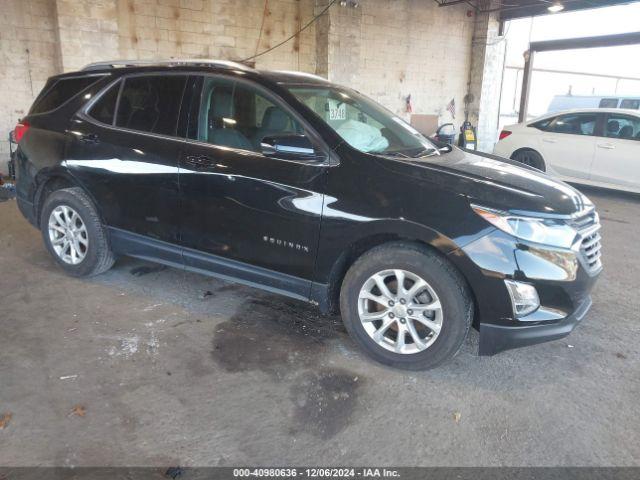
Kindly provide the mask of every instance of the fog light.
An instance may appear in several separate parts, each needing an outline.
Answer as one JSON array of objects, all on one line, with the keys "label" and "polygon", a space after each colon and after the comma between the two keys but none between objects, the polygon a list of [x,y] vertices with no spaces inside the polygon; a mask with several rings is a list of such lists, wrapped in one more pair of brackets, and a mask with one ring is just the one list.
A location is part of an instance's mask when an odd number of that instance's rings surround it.
[{"label": "fog light", "polygon": [[539,296],[535,287],[529,284],[519,282],[511,280],[504,280],[510,295],[514,314],[516,318],[519,318],[527,315],[533,312],[539,308],[540,304]]}]

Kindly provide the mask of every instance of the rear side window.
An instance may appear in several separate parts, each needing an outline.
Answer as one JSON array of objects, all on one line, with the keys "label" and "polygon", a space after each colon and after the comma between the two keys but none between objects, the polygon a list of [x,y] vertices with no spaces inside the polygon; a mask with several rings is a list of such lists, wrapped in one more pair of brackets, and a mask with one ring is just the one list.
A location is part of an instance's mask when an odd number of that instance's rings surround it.
[{"label": "rear side window", "polygon": [[179,75],[168,75],[166,76],[146,76],[134,77],[125,79],[117,109],[116,120],[116,126],[135,130],[172,136],[176,134],[178,118],[187,76]]},{"label": "rear side window", "polygon": [[640,99],[623,99],[621,103],[621,108],[626,109],[640,109]]},{"label": "rear side window", "polygon": [[616,98],[605,98],[600,100],[599,107],[602,108],[617,108],[618,104],[618,99]]},{"label": "rear side window", "polygon": [[29,114],[37,114],[47,112],[56,109],[85,89],[102,78],[98,76],[91,76],[89,77],[67,78],[57,80],[49,87],[49,82],[30,110]]},{"label": "rear side window", "polygon": [[91,108],[88,113],[93,118],[103,123],[111,125],[113,124],[117,100],[121,82],[117,82],[115,85],[111,86],[107,92],[101,96],[95,104]]}]

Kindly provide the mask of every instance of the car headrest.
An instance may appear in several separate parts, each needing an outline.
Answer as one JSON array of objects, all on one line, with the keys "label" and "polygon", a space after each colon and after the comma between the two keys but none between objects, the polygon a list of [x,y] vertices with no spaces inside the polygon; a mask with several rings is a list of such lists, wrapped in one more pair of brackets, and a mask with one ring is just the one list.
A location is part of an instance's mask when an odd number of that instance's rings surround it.
[{"label": "car headrest", "polygon": [[633,127],[629,125],[623,127],[620,131],[618,135],[621,138],[632,138],[633,136]]},{"label": "car headrest", "polygon": [[275,106],[271,106],[266,109],[263,116],[262,124],[262,128],[265,129],[277,131],[285,131],[289,123],[289,119],[286,113],[279,108]]},{"label": "car headrest", "polygon": [[234,110],[232,89],[230,87],[222,86],[215,89],[212,96],[210,112],[210,116],[218,118],[233,118],[234,114]]},{"label": "car headrest", "polygon": [[620,125],[618,121],[614,120],[610,120],[607,124],[607,132],[610,133],[617,133],[620,127]]}]

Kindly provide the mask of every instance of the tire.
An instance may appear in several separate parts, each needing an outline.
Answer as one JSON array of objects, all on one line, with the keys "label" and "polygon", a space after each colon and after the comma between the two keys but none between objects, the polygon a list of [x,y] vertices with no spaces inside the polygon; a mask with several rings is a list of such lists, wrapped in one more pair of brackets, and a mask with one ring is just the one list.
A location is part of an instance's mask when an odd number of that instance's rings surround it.
[{"label": "tire", "polygon": [[537,151],[529,149],[524,149],[516,152],[512,155],[512,159],[518,162],[545,172],[545,165],[544,160],[540,154]]},{"label": "tire", "polygon": [[[70,275],[78,277],[86,277],[103,273],[111,268],[115,260],[109,246],[108,236],[92,201],[81,188],[74,187],[54,191],[44,201],[40,219],[41,230],[45,246],[56,262]],[[52,215],[55,209],[58,218],[67,219],[68,212],[75,212],[77,217],[70,216],[74,219],[73,229],[81,230],[82,239],[75,243],[78,254],[72,259],[70,247],[60,254],[58,250],[69,243],[60,239],[66,235],[60,231],[66,228],[59,225],[70,225],[70,223],[62,222]],[[51,218],[55,228],[54,233],[50,233],[50,220]],[[55,239],[51,236],[61,236]]]},{"label": "tire", "polygon": [[[408,370],[424,370],[433,368],[454,357],[462,346],[472,322],[473,304],[470,293],[462,276],[448,261],[426,247],[406,242],[393,242],[375,248],[362,255],[349,269],[342,284],[340,302],[343,321],[347,330],[355,342],[371,357],[382,364]],[[398,317],[404,313],[397,311],[400,296],[393,309],[388,304],[386,309],[377,301],[360,299],[361,292],[371,291],[375,297],[380,291],[371,278],[382,271],[381,277],[393,270],[403,270],[405,291],[417,284],[407,274],[414,275],[425,281],[429,287],[403,304],[405,309],[413,305],[435,305],[434,300],[440,299],[441,312],[423,312],[424,315],[432,315],[435,323],[440,319],[440,328],[438,334],[423,326],[414,309],[404,310],[407,315],[411,313],[416,320]],[[378,341],[374,340],[371,330],[378,330],[387,322],[393,321],[392,314],[396,323],[390,325],[384,334],[391,338],[395,335],[395,346],[389,338]],[[421,349],[408,329],[410,320],[414,333],[420,328],[425,336]],[[405,328],[403,353],[395,352],[399,342],[398,331]],[[361,312],[365,315],[384,315],[384,319],[371,322],[361,321]],[[384,280],[390,294],[399,293],[393,284],[394,274]],[[368,312],[372,307],[382,311],[372,313]],[[427,298],[423,304],[417,302]],[[395,285],[399,283],[396,276]]]}]

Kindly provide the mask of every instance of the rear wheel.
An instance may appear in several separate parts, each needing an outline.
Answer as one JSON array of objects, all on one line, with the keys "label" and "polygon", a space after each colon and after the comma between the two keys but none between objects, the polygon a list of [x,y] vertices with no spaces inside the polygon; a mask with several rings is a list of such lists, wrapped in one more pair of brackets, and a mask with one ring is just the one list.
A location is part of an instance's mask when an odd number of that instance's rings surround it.
[{"label": "rear wheel", "polygon": [[114,262],[114,258],[109,246],[106,232],[101,222],[95,207],[90,199],[82,189],[75,187],[55,191],[48,196],[43,205],[40,223],[44,242],[50,253],[59,265],[69,274],[75,276],[90,276],[99,274],[111,268]]},{"label": "rear wheel", "polygon": [[399,242],[380,246],[364,254],[348,271],[341,290],[341,310],[344,323],[351,336],[365,352],[378,361],[391,366],[412,370],[420,370],[432,368],[453,357],[458,351],[466,338],[472,319],[472,303],[465,282],[452,265],[435,253],[421,246]]},{"label": "rear wheel", "polygon": [[545,171],[545,166],[544,161],[542,157],[537,151],[529,149],[521,150],[516,152],[512,155],[512,159],[514,160],[542,171]]}]

